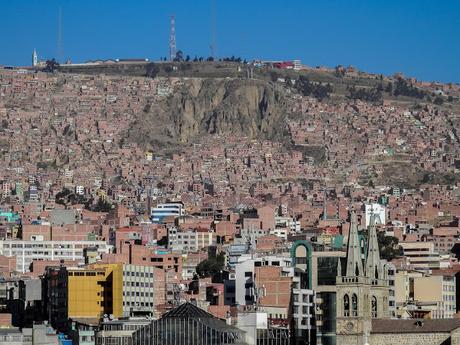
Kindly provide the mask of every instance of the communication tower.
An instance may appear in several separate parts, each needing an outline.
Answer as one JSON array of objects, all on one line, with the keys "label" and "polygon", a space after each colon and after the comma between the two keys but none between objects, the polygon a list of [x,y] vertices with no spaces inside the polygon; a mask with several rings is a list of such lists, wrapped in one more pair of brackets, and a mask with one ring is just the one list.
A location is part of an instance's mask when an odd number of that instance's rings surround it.
[{"label": "communication tower", "polygon": [[176,57],[176,45],[175,26],[175,16],[173,15],[171,15],[170,20],[170,38],[169,45],[170,61],[174,61],[174,60]]}]

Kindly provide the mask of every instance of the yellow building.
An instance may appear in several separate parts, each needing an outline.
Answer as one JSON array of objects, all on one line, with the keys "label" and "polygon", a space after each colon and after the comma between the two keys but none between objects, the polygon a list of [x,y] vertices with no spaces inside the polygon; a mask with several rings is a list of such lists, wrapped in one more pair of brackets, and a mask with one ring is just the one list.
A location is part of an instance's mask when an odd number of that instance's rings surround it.
[{"label": "yellow building", "polygon": [[99,318],[105,314],[109,315],[111,314],[115,317],[121,317],[123,313],[123,264],[95,264],[87,268],[82,269],[76,268],[68,270],[68,318]]}]

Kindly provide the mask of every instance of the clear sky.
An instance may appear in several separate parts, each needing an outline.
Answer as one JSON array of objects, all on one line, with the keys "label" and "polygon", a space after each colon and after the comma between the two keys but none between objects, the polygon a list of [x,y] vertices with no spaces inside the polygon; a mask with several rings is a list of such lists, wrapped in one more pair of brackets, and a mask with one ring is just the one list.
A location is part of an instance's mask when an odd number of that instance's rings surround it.
[{"label": "clear sky", "polygon": [[[351,64],[362,70],[386,74],[398,72],[424,80],[432,80],[460,82],[460,0],[369,0],[365,1],[345,0],[288,0],[216,0],[216,56],[240,56],[247,59],[301,59],[303,63],[312,66],[322,65],[333,67],[339,64],[347,65]],[[41,59],[58,57],[58,12],[62,8],[62,57],[80,63],[90,59],[137,57],[157,59],[168,54],[169,29],[169,15],[175,13],[177,47],[193,57],[210,55],[211,27],[211,0],[0,0],[0,65],[30,65],[32,49],[36,48]]]}]

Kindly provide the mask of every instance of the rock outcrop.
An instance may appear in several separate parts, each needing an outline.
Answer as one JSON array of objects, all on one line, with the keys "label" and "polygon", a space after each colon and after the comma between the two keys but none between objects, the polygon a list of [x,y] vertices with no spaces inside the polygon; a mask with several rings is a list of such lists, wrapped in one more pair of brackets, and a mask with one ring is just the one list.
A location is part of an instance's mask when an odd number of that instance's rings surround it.
[{"label": "rock outcrop", "polygon": [[269,82],[257,80],[227,79],[187,79],[164,103],[153,105],[147,111],[140,115],[130,133],[130,138],[138,142],[151,143],[169,142],[184,143],[190,142],[198,136],[209,134],[233,134],[250,138],[281,139],[286,138],[287,99],[284,95],[284,90]]}]

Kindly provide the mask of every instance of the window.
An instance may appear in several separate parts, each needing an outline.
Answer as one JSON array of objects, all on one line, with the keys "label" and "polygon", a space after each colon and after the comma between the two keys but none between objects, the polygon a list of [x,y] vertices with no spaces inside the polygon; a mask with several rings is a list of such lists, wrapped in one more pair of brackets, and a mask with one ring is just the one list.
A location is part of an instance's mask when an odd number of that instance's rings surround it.
[{"label": "window", "polygon": [[377,298],[374,296],[372,296],[371,306],[371,310],[372,318],[377,318]]},{"label": "window", "polygon": [[354,294],[352,296],[352,316],[358,316],[358,301],[357,296],[358,295]]},{"label": "window", "polygon": [[305,257],[296,257],[295,260],[296,264],[300,265],[304,265],[307,264],[307,258]]},{"label": "window", "polygon": [[350,316],[350,305],[349,296],[346,294],[345,294],[343,299],[344,307],[344,315],[345,317]]}]

